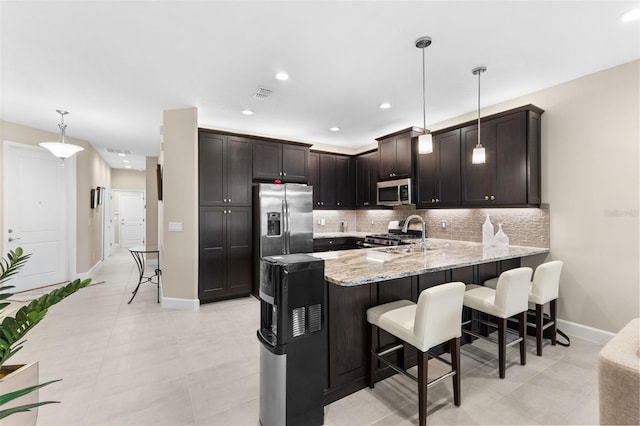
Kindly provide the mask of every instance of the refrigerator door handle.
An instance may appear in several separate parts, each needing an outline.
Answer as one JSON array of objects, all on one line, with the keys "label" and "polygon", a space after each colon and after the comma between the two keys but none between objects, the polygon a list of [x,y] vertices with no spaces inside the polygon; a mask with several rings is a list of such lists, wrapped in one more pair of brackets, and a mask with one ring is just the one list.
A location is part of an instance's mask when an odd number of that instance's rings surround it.
[{"label": "refrigerator door handle", "polygon": [[284,215],[283,226],[284,235],[283,244],[283,254],[290,254],[290,218],[288,202],[287,203],[286,199],[282,201],[283,217]]}]

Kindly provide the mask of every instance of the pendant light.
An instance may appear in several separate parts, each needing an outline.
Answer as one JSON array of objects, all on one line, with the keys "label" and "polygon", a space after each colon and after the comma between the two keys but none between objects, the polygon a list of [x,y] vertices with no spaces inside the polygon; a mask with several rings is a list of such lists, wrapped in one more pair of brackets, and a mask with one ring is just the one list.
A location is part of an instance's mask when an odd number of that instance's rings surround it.
[{"label": "pendant light", "polygon": [[478,75],[478,118],[477,133],[478,135],[477,144],[473,150],[472,157],[472,164],[484,164],[486,161],[486,157],[485,148],[481,145],[480,114],[480,75],[488,69],[484,66],[479,66],[472,70],[473,75]]},{"label": "pendant light", "polygon": [[56,110],[61,116],[61,123],[58,124],[60,131],[60,137],[58,142],[43,142],[39,144],[39,145],[48,150],[55,156],[62,159],[62,163],[67,158],[71,157],[78,152],[83,150],[84,148],[80,146],[72,144],[65,143],[65,131],[67,126],[64,123],[64,116],[68,114],[68,112],[63,110]]},{"label": "pendant light", "polygon": [[418,150],[419,154],[427,154],[433,152],[433,146],[432,135],[426,128],[426,95],[425,56],[424,49],[432,44],[432,39],[427,36],[418,38],[415,43],[416,47],[422,49],[422,60],[423,94],[423,125],[424,133],[418,137]]}]

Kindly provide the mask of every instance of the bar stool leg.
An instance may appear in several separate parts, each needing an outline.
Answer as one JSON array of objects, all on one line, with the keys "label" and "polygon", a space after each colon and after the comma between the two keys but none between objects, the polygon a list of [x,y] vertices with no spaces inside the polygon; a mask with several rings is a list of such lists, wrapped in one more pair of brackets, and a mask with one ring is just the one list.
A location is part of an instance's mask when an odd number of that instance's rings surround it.
[{"label": "bar stool leg", "polygon": [[506,318],[497,318],[498,330],[498,343],[499,361],[498,359],[499,367],[499,376],[501,379],[505,377],[505,370],[506,360],[505,362],[506,354],[506,330],[507,322]]},{"label": "bar stool leg", "polygon": [[370,325],[370,344],[369,365],[370,369],[369,374],[369,386],[372,390],[375,386],[375,375],[377,367],[377,356],[376,358],[377,350],[377,327],[374,325]]},{"label": "bar stool leg", "polygon": [[551,322],[552,320],[553,324],[551,327],[551,343],[554,347],[556,345],[557,331],[557,299],[554,299],[550,301],[550,312]]},{"label": "bar stool leg", "polygon": [[536,304],[536,350],[538,356],[542,356],[543,336],[543,305],[540,304]]},{"label": "bar stool leg", "polygon": [[461,406],[460,382],[461,384],[460,363],[460,338],[455,338],[450,340],[450,349],[452,370],[456,373],[452,378],[453,382],[454,402],[456,406]]},{"label": "bar stool leg", "polygon": [[526,315],[526,311],[517,315],[518,319],[519,329],[519,336],[521,340],[519,344],[520,348],[520,361],[521,365],[526,365],[526,330],[527,326]]},{"label": "bar stool leg", "polygon": [[418,382],[419,416],[419,426],[426,426],[427,408],[427,398],[428,368],[428,354],[418,350]]}]

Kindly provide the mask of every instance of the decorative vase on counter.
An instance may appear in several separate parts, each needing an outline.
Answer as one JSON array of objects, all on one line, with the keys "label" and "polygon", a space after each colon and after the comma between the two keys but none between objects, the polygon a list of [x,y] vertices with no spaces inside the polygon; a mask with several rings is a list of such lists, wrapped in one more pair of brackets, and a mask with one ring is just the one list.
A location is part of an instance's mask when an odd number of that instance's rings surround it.
[{"label": "decorative vase on counter", "polygon": [[502,225],[500,223],[499,225],[499,229],[494,238],[494,244],[497,246],[508,246],[509,244],[509,239],[502,229]]},{"label": "decorative vase on counter", "polygon": [[482,243],[485,245],[493,245],[494,243],[494,228],[491,222],[488,214],[487,213],[486,219],[482,226]]}]

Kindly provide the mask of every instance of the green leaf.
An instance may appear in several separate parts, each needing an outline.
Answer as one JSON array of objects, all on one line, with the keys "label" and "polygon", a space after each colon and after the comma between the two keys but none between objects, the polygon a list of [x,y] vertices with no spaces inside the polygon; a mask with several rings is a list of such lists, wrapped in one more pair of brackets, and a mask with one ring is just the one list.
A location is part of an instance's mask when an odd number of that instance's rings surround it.
[{"label": "green leaf", "polygon": [[61,381],[61,379],[57,379],[40,384],[20,389],[16,391],[10,392],[6,394],[0,395],[0,406],[1,406],[15,399],[28,394],[36,390],[55,382]]},{"label": "green leaf", "polygon": [[55,403],[59,403],[61,401],[46,401],[42,402],[34,403],[15,407],[8,409],[0,410],[0,420],[12,414],[29,411],[33,408],[35,408],[43,405]]}]

